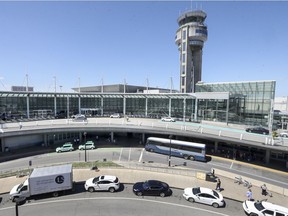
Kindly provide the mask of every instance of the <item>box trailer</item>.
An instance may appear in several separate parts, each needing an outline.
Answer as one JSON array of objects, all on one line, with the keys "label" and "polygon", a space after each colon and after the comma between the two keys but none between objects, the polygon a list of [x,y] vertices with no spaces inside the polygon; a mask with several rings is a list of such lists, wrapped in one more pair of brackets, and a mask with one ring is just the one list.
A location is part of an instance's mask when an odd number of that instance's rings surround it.
[{"label": "box trailer", "polygon": [[43,194],[50,193],[54,196],[58,196],[59,192],[73,189],[73,175],[72,164],[65,164],[67,165],[51,166],[49,167],[35,168],[30,175],[27,180],[20,184],[14,186],[10,192],[10,199],[14,200],[15,198],[24,197],[28,198],[30,196]]}]

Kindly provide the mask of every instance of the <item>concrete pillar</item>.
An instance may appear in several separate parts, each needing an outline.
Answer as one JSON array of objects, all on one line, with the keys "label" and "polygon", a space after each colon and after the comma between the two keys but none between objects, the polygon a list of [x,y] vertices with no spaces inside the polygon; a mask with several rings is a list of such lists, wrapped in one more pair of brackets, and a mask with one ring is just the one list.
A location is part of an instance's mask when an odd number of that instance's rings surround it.
[{"label": "concrete pillar", "polygon": [[30,118],[30,108],[29,105],[30,107],[29,102],[29,94],[28,94],[26,99],[27,113],[27,118]]},{"label": "concrete pillar", "polygon": [[49,146],[48,145],[47,140],[47,136],[49,135],[45,134],[43,136],[43,142],[45,147]]},{"label": "concrete pillar", "polygon": [[114,140],[114,132],[111,132],[110,135],[111,142],[115,141]]},{"label": "concrete pillar", "polygon": [[142,133],[142,144],[145,144],[146,142],[145,137],[145,133]]},{"label": "concrete pillar", "polygon": [[268,164],[269,164],[270,160],[271,150],[267,149],[266,148],[265,159],[265,163]]},{"label": "concrete pillar", "polygon": [[214,144],[214,153],[217,153],[218,151],[218,141],[215,141]]},{"label": "concrete pillar", "polygon": [[70,118],[70,110],[69,101],[69,97],[67,94],[67,119]]},{"label": "concrete pillar", "polygon": [[104,113],[103,108],[104,104],[104,100],[102,96],[101,98],[101,115],[102,117]]}]

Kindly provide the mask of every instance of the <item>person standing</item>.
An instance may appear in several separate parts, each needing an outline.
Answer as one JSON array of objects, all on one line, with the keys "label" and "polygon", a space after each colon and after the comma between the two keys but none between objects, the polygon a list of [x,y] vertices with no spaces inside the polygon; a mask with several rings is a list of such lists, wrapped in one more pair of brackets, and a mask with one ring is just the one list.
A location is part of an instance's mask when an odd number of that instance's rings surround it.
[{"label": "person standing", "polygon": [[253,201],[252,191],[250,188],[246,193],[246,195],[249,201]]},{"label": "person standing", "polygon": [[221,191],[221,182],[220,178],[217,178],[216,189],[214,190],[218,190]]},{"label": "person standing", "polygon": [[267,189],[266,184],[264,184],[262,186],[261,185],[262,195],[266,196],[267,194]]}]

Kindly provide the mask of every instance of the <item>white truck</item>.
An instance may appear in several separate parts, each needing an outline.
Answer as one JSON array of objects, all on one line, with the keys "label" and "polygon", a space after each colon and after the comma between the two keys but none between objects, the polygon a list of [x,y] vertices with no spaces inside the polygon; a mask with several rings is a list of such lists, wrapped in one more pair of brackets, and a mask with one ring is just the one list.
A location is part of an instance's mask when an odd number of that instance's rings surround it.
[{"label": "white truck", "polygon": [[35,168],[31,174],[25,182],[14,186],[10,192],[10,198],[13,202],[16,198],[23,197],[27,198],[34,195],[38,195],[47,193],[51,193],[54,197],[58,196],[59,192],[73,189],[73,177],[72,164],[67,164],[65,165],[51,166],[49,167]]}]

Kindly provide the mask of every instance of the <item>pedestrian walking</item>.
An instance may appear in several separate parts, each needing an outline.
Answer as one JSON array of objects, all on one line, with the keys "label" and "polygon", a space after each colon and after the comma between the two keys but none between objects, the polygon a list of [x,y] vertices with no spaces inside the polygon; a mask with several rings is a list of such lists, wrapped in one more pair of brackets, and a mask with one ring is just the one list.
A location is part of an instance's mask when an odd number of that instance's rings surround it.
[{"label": "pedestrian walking", "polygon": [[262,186],[261,185],[262,195],[266,196],[267,194],[267,189],[266,184],[264,184]]},{"label": "pedestrian walking", "polygon": [[248,190],[246,193],[246,195],[249,201],[253,201],[252,191],[253,190],[249,189]]},{"label": "pedestrian walking", "polygon": [[220,178],[217,178],[216,189],[214,190],[218,190],[221,191],[221,182]]}]

